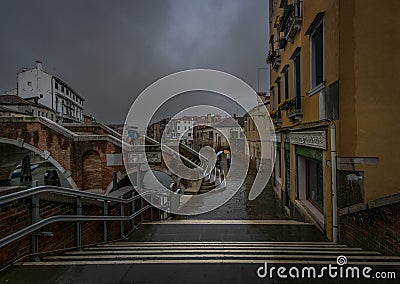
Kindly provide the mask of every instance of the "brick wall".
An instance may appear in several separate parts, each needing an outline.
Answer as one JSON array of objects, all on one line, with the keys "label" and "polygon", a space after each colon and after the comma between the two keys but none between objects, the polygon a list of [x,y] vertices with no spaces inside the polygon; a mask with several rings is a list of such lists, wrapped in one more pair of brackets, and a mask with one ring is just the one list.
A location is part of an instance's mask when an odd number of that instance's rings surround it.
[{"label": "brick wall", "polygon": [[[81,141],[75,141],[71,138],[48,127],[40,122],[39,118],[27,118],[21,119],[13,118],[1,119],[0,128],[1,137],[12,139],[23,139],[25,143],[32,145],[40,149],[49,151],[52,157],[57,161],[67,170],[72,171],[72,177],[79,188],[83,187],[84,154],[89,151],[94,151],[99,154],[101,163],[101,173],[102,177],[100,182],[94,184],[92,188],[101,188],[105,189],[112,180],[112,173],[115,171],[125,171],[123,166],[108,167],[106,161],[107,154],[118,153],[122,151],[121,146],[118,146],[105,140]],[[7,173],[3,173],[2,176],[8,176],[11,172]]]},{"label": "brick wall", "polygon": [[340,242],[351,246],[360,247],[366,250],[375,250],[385,255],[400,255],[400,201],[379,206],[375,203],[369,203],[351,207],[341,211],[339,232],[340,234]]},{"label": "brick wall", "polygon": [[[21,200],[2,205],[1,204],[0,211],[0,239],[29,225],[31,218],[31,203],[27,200]],[[30,235],[22,238],[12,243],[7,246],[0,249],[0,267],[7,263],[7,260],[12,260],[17,259],[23,256],[29,254],[31,241]]]}]

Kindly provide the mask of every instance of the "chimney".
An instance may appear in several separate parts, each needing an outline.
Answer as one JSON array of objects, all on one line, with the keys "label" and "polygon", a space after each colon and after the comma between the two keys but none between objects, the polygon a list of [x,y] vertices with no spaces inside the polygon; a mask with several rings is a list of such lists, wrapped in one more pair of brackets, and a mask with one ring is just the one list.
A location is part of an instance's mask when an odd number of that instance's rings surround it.
[{"label": "chimney", "polygon": [[42,62],[40,61],[36,61],[36,66],[37,70],[43,71],[42,70]]}]

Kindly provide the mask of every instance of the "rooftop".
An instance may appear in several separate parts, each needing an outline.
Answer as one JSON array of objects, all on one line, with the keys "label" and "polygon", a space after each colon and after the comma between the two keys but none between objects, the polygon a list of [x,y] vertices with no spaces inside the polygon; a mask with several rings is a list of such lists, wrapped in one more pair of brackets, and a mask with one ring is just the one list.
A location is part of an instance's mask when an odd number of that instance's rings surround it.
[{"label": "rooftop", "polygon": [[8,104],[12,105],[17,104],[31,104],[30,102],[16,95],[0,95],[0,104]]}]

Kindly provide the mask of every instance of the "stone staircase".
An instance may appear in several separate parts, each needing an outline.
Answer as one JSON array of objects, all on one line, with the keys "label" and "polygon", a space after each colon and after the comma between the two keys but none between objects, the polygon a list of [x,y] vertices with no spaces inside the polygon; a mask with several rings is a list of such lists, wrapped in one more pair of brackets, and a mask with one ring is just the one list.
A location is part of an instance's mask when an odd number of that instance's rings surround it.
[{"label": "stone staircase", "polygon": [[345,257],[348,265],[383,265],[387,266],[400,265],[400,257],[381,256],[378,252],[364,251],[359,248],[352,248],[342,245],[329,242],[224,242],[215,241],[211,242],[115,242],[86,248],[80,251],[67,252],[61,255],[43,257],[41,261],[37,262],[23,263],[25,265],[48,265],[52,266],[65,265],[95,265],[118,264],[146,264],[174,263],[178,264],[197,263],[201,264],[210,263],[239,263],[244,264],[249,263],[292,264],[337,265],[338,257]]}]

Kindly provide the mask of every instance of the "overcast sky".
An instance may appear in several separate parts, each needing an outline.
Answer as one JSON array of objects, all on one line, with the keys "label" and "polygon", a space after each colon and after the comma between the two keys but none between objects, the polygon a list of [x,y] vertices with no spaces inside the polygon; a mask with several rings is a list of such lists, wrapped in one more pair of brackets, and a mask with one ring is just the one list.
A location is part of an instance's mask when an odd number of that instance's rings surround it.
[{"label": "overcast sky", "polygon": [[[256,90],[258,89],[258,68],[266,68],[268,12],[267,0],[213,0],[95,1],[14,1],[0,1],[0,92],[16,87],[16,74],[23,67],[34,67],[36,59],[43,61],[44,70],[61,78],[85,98],[85,112],[93,115],[100,121],[108,123],[120,123],[124,121],[130,106],[138,94],[150,84],[168,74],[183,70],[195,68],[204,68],[215,69],[230,73],[242,79]],[[260,74],[260,92],[267,89],[267,71],[263,69]]]}]

